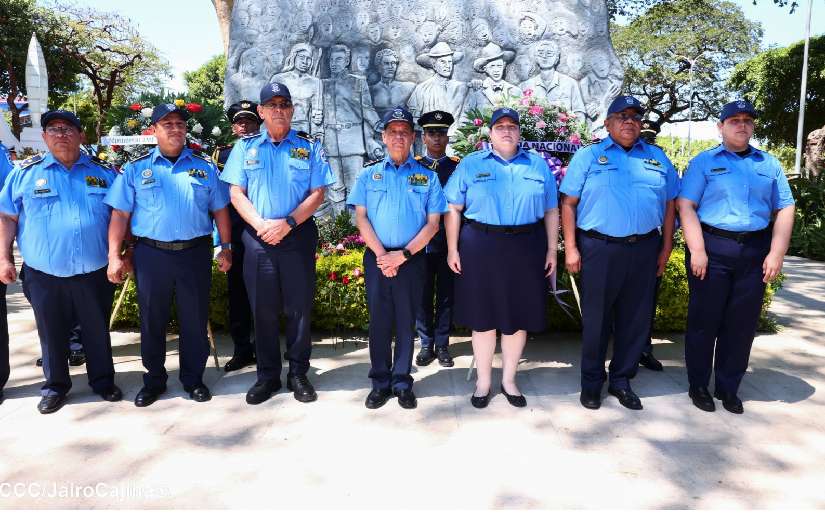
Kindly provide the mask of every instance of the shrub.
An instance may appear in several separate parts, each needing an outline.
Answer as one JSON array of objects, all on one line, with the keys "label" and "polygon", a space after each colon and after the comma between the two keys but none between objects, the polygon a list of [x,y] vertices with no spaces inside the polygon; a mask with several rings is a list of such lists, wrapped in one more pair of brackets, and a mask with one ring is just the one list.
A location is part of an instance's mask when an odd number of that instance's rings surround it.
[{"label": "shrub", "polygon": [[796,204],[794,228],[789,249],[790,254],[818,260],[825,260],[825,179],[821,176],[812,178],[802,177],[793,178],[789,181]]}]

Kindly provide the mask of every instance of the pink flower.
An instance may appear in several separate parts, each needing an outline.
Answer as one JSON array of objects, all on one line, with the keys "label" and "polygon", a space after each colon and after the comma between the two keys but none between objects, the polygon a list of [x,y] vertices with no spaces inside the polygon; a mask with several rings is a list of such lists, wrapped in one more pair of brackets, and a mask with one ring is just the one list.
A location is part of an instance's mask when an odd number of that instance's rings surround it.
[{"label": "pink flower", "polygon": [[568,133],[569,132],[567,128],[568,127],[562,126],[560,128],[559,126],[558,132],[560,135],[564,135]]},{"label": "pink flower", "polygon": [[567,122],[569,120],[569,116],[566,113],[562,112],[558,114],[558,117],[559,121],[563,123]]},{"label": "pink flower", "polygon": [[534,105],[529,108],[528,112],[529,114],[539,116],[543,114],[544,110],[543,106],[538,105]]},{"label": "pink flower", "polygon": [[539,120],[536,124],[536,128],[539,129],[545,129],[547,126],[546,122],[543,120]]},{"label": "pink flower", "polygon": [[353,271],[353,277],[357,277],[356,278],[360,277],[362,273],[361,272],[360,268],[355,268]]},{"label": "pink flower", "polygon": [[481,119],[477,118],[473,120],[473,124],[478,127],[479,125],[480,127],[483,123],[483,120]]},{"label": "pink flower", "polygon": [[531,97],[533,94],[534,93],[532,89],[528,88],[524,90],[523,91],[523,95],[526,97]]},{"label": "pink flower", "polygon": [[526,97],[523,97],[520,101],[521,105],[525,106],[529,106],[531,101],[530,102],[530,98]]},{"label": "pink flower", "polygon": [[569,142],[575,145],[580,145],[581,143],[581,139],[579,134],[578,133],[574,133],[569,137]]},{"label": "pink flower", "polygon": [[336,245],[335,249],[338,251],[342,251],[342,253],[345,249],[345,245],[344,247],[343,243],[340,243]]}]

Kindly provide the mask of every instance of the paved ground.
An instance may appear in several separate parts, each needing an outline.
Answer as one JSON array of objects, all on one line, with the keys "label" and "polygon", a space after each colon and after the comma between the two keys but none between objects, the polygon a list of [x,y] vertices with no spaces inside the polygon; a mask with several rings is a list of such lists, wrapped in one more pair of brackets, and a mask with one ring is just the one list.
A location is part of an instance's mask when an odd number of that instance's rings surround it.
[{"label": "paved ground", "polygon": [[[168,393],[151,408],[137,409],[131,402],[141,384],[141,369],[135,333],[114,335],[117,378],[129,401],[109,405],[90,393],[83,368],[73,368],[75,386],[69,404],[54,415],[42,416],[36,410],[41,372],[33,365],[38,353],[31,311],[17,288],[9,296],[13,371],[0,412],[0,442],[4,443],[0,471],[0,508],[140,508],[396,508],[419,509],[560,508],[825,508],[825,419],[824,264],[789,257],[786,263],[787,280],[772,309],[785,327],[778,335],[759,335],[741,392],[746,412],[739,417],[722,410],[708,414],[696,410],[688,400],[681,335],[662,336],[654,348],[667,367],[662,374],[642,370],[633,385],[646,407],[640,412],[625,411],[612,397],[595,413],[578,405],[578,335],[550,335],[529,342],[519,382],[528,398],[528,409],[515,410],[498,394],[486,411],[476,410],[468,403],[473,384],[464,381],[471,356],[468,339],[455,339],[456,367],[448,371],[433,364],[414,373],[420,409],[405,412],[393,401],[378,411],[366,411],[368,356],[363,341],[333,347],[319,336],[310,377],[321,394],[318,402],[303,406],[284,391],[257,408],[244,404],[245,391],[255,381],[252,369],[225,375],[210,366],[206,380],[216,397],[207,405],[189,401],[173,377]],[[171,339],[168,366],[177,374],[176,341]],[[219,338],[222,364],[231,350],[225,337]]]}]

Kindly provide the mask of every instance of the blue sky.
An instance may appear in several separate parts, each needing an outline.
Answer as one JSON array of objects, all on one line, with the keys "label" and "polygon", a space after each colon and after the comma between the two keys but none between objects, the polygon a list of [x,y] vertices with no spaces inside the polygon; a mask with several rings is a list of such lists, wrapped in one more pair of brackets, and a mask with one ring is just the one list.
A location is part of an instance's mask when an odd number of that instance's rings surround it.
[{"label": "blue sky", "polygon": [[[117,12],[125,16],[138,26],[141,33],[159,49],[172,65],[175,75],[169,86],[175,89],[183,89],[182,72],[197,68],[211,57],[222,52],[222,43],[214,10],[209,0],[76,0],[77,5],[92,7],[99,10]],[[758,0],[757,5],[753,6],[753,0],[733,0],[742,7],[747,17],[762,23],[765,32],[763,44],[783,46],[804,38],[804,13],[807,0],[798,0],[802,7],[793,14],[788,14],[788,9],[776,7],[771,0]],[[825,34],[825,0],[814,0],[812,23],[812,34]]]}]

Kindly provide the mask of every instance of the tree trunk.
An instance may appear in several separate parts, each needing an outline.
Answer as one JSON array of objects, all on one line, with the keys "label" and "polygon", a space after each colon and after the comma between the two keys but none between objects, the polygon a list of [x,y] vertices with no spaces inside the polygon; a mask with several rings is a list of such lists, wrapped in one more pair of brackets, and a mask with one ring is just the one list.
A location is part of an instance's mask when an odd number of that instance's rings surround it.
[{"label": "tree trunk", "polygon": [[232,11],[234,3],[234,0],[211,0],[216,11],[219,25],[224,45],[224,51],[225,55],[228,55],[229,40],[229,35]]}]

